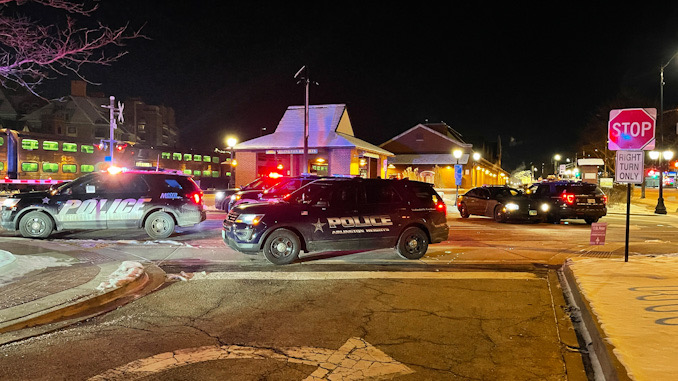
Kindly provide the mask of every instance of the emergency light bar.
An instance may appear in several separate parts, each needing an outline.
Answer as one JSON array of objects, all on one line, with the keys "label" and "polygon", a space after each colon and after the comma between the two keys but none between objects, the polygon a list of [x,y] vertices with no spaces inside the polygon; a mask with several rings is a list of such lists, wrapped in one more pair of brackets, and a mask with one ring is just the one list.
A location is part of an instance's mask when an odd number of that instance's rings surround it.
[{"label": "emergency light bar", "polygon": [[0,183],[5,184],[31,184],[35,185],[42,184],[58,184],[69,180],[63,180],[41,179],[32,180],[28,179],[9,179],[5,178],[5,179],[0,180]]}]

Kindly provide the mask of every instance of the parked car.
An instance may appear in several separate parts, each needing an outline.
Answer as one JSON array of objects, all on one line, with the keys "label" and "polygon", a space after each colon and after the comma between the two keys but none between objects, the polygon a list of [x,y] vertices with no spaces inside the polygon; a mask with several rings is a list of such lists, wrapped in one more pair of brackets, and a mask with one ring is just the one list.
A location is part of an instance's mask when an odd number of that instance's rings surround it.
[{"label": "parked car", "polygon": [[520,190],[506,186],[484,186],[471,189],[457,199],[457,207],[462,218],[467,218],[471,215],[475,215],[491,217],[498,222],[503,222],[515,220],[538,221],[544,217],[544,214],[532,204],[530,199]]},{"label": "parked car", "polygon": [[242,191],[259,190],[263,190],[271,187],[286,178],[282,176],[263,176],[256,179],[242,187],[224,191],[223,198],[218,195],[215,196],[215,206],[217,209],[226,211],[230,210],[229,204],[237,198],[238,198],[237,194]]},{"label": "parked car", "polygon": [[589,224],[596,222],[607,213],[607,197],[601,189],[595,184],[578,181],[553,181],[533,184],[528,190],[528,196],[538,207],[546,213],[546,220],[550,222],[557,223],[562,219],[583,219]]},{"label": "parked car", "polygon": [[0,226],[11,231],[19,230],[22,236],[30,238],[46,238],[55,231],[68,230],[129,228],[143,228],[152,239],[168,238],[174,231],[175,226],[191,226],[199,223],[206,218],[203,202],[203,193],[193,180],[179,171],[143,171],[135,170],[119,172],[97,172],[84,175],[57,188],[46,191],[19,193],[7,197],[2,204],[0,218]]},{"label": "parked car", "polygon": [[222,238],[227,245],[240,252],[254,254],[262,251],[266,259],[274,264],[288,264],[296,260],[301,251],[365,250],[394,247],[400,256],[407,259],[418,259],[425,255],[429,244],[447,240],[446,206],[431,184],[416,181],[352,178],[326,178],[311,182],[292,193],[281,202],[245,204],[234,207],[223,222]]},{"label": "parked car", "polygon": [[321,176],[313,175],[303,175],[283,178],[278,183],[266,189],[259,189],[243,190],[236,192],[236,196],[231,200],[228,208],[229,210],[238,205],[250,203],[263,202],[275,202],[290,194],[301,187],[311,182],[322,178]]}]

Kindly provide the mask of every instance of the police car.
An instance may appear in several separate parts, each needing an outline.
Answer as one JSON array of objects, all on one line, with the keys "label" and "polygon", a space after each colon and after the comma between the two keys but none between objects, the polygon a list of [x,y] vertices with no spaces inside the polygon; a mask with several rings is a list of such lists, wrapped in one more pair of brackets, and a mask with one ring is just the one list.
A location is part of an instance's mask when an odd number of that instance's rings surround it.
[{"label": "police car", "polygon": [[22,236],[33,238],[47,238],[53,231],[87,229],[143,228],[152,239],[168,238],[174,231],[175,226],[192,226],[206,219],[202,197],[203,193],[192,179],[178,171],[121,171],[112,166],[108,171],[87,174],[50,191],[21,193],[10,196],[3,201],[0,219],[0,227],[12,231],[19,230]]},{"label": "police car", "polygon": [[312,182],[285,197],[282,202],[240,205],[231,210],[223,223],[222,238],[227,245],[240,252],[253,254],[262,251],[266,259],[274,264],[288,264],[296,260],[301,251],[367,250],[394,247],[400,256],[407,259],[418,259],[424,256],[430,243],[438,243],[447,239],[446,206],[430,184],[415,181],[350,178],[327,178]]},{"label": "police car", "polygon": [[313,181],[320,179],[321,176],[306,174],[301,176],[285,177],[281,178],[279,182],[265,189],[244,189],[235,193],[231,199],[228,210],[242,204],[261,202],[275,202],[303,186]]}]

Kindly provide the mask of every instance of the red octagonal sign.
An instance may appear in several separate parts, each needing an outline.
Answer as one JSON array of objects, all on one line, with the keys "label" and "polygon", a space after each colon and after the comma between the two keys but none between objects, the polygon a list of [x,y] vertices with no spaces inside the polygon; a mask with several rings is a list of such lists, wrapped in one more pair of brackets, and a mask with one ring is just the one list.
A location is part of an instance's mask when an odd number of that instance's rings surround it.
[{"label": "red octagonal sign", "polygon": [[623,109],[611,110],[608,126],[608,148],[611,150],[650,150],[655,148],[655,124],[657,112],[655,108],[637,108],[635,109]]}]

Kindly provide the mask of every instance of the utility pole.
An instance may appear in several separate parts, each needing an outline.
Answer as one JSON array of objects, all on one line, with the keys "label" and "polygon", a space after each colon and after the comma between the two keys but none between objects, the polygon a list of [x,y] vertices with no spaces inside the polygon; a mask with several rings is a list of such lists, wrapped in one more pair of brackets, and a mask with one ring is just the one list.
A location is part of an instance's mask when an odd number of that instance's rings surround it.
[{"label": "utility pole", "polygon": [[[309,95],[311,80],[308,71],[308,69],[305,64],[295,75],[294,78],[300,80],[296,83],[304,83],[305,87],[305,98],[304,121],[304,142],[302,172],[300,173],[308,173],[308,148],[309,126]],[[318,85],[315,81],[314,84]]]},{"label": "utility pole", "polygon": [[118,108],[115,107],[115,96],[110,96],[110,105],[101,105],[101,107],[109,109],[110,133],[110,139],[108,140],[109,146],[109,150],[110,154],[109,161],[113,162],[114,145],[116,141],[114,135],[114,131],[117,127],[116,118],[120,123],[124,123],[124,115],[123,117],[124,104],[118,101]]}]

